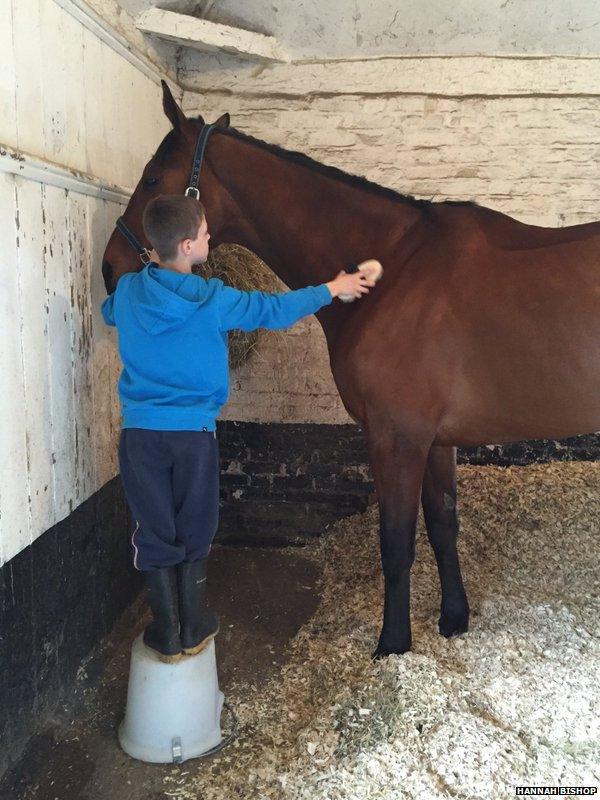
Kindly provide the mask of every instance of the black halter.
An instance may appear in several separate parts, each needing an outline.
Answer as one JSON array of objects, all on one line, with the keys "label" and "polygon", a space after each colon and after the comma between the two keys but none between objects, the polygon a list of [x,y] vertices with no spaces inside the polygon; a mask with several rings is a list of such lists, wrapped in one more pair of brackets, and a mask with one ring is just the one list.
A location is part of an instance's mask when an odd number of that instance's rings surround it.
[{"label": "black halter", "polygon": [[[197,200],[201,199],[198,185],[204,152],[208,137],[211,132],[217,123],[213,123],[204,126],[199,134],[196,146],[189,184],[184,193],[187,196],[193,197]],[[132,246],[137,252],[143,264],[145,265],[151,262],[150,251],[142,245],[136,236],[124,222],[123,217],[119,217],[116,222],[116,227],[125,237]]]}]

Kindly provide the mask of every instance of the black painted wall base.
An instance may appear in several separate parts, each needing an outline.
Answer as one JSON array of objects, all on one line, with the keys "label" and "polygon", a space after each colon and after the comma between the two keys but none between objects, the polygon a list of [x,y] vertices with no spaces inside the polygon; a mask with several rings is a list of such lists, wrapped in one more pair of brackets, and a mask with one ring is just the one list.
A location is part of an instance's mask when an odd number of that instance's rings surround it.
[{"label": "black painted wall base", "polygon": [[129,550],[130,516],[124,499],[120,477],[116,477],[65,519],[50,529],[0,569],[0,755],[0,775],[16,759],[29,737],[43,728],[63,697],[69,693],[82,660],[112,627],[116,619],[137,595],[141,586],[141,575],[133,567]]},{"label": "black painted wall base", "polygon": [[525,465],[535,463],[546,463],[552,461],[595,461],[600,459],[600,433],[593,433],[557,441],[551,440],[533,440],[502,445],[492,445],[460,449],[458,451],[458,463],[467,463],[479,465],[498,465],[502,466],[517,465]]},{"label": "black painted wall base", "polygon": [[370,474],[366,467],[366,449],[362,430],[353,425],[295,424],[228,422],[219,422],[218,433],[221,462],[221,502],[219,530],[215,541],[228,544],[261,544],[288,546],[306,543],[307,539],[319,535],[327,524],[366,508],[368,495],[374,490]]},{"label": "black painted wall base", "polygon": [[[121,479],[118,475],[66,519],[52,528],[0,569],[0,773],[14,761],[30,737],[43,729],[48,719],[73,684],[80,663],[107,632],[142,587],[142,575],[133,568],[130,541],[132,522],[123,494]],[[221,517],[216,541],[231,545],[298,546],[319,535],[330,522],[365,509],[374,488],[362,429],[354,425],[218,423],[218,434],[221,458]],[[524,464],[555,459],[599,460],[600,437],[596,434],[559,442],[531,442],[459,451],[459,462],[479,464]]]},{"label": "black painted wall base", "polygon": [[[365,510],[374,486],[363,430],[357,425],[256,423],[225,421],[217,423],[221,460],[221,506],[219,531],[215,540],[227,544],[301,545],[311,538],[319,535],[328,524],[342,517]],[[522,465],[553,460],[598,460],[600,456],[600,434],[591,434],[560,441],[534,441],[459,449],[458,464]]]}]

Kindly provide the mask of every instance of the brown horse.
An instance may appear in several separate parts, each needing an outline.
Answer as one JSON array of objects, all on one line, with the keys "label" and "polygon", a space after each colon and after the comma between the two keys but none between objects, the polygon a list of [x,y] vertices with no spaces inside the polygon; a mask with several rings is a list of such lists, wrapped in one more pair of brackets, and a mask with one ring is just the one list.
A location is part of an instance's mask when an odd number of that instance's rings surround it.
[{"label": "brown horse", "polygon": [[[469,608],[457,556],[456,447],[542,438],[554,439],[600,430],[600,221],[558,229],[529,225],[471,202],[430,202],[405,196],[229,128],[229,114],[222,115],[208,141],[200,178],[201,199],[206,207],[213,247],[224,242],[241,244],[259,255],[291,289],[327,282],[349,263],[375,257],[385,266],[382,281],[357,303],[334,302],[315,314],[326,335],[332,373],[346,410],[365,432],[379,505],[381,558],[385,582],[383,626],[374,658],[407,651],[411,645],[409,602],[410,572],[415,556],[415,535],[419,498],[438,567],[442,594],[439,630],[446,637],[468,630]],[[147,165],[123,217],[142,242],[141,215],[148,200],[161,193],[184,193],[203,118],[187,119],[163,83],[163,108],[173,127]],[[140,268],[129,242],[115,229],[106,248],[103,270],[107,290],[112,292],[120,275]]]}]

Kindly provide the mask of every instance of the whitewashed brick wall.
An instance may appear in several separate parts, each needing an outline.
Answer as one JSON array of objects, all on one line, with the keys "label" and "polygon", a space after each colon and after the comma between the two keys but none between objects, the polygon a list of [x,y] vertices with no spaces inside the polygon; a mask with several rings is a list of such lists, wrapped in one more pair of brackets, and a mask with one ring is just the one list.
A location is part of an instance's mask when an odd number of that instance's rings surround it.
[{"label": "whitewashed brick wall", "polygon": [[[344,408],[330,373],[327,347],[321,327],[313,315],[300,321],[279,337],[268,331],[262,332],[257,350],[243,367],[230,373],[230,398],[219,417],[225,420],[239,420],[257,422],[293,422],[354,423]],[[281,291],[286,291],[288,287],[281,283]]]},{"label": "whitewashed brick wall", "polygon": [[[205,68],[200,72],[180,71],[179,76],[185,87],[184,108],[189,115],[201,114],[210,122],[228,110],[233,127],[287,149],[302,151],[316,159],[405,193],[436,200],[453,199],[473,200],[529,223],[548,226],[563,226],[600,219],[600,58],[556,57],[459,57],[408,57],[253,67],[243,66]],[[265,334],[261,347],[262,363],[255,357],[232,376],[230,399],[221,416],[225,419],[292,422],[351,423],[331,377],[324,335],[314,316],[291,328],[283,344]]]}]

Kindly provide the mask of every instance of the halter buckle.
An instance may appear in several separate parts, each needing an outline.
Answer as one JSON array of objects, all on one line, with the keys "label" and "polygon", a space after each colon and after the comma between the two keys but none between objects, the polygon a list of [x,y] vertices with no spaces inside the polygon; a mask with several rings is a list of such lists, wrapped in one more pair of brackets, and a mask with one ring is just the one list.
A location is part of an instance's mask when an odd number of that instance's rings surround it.
[{"label": "halter buckle", "polygon": [[189,186],[185,191],[185,196],[192,197],[197,200],[199,201],[200,199],[200,193],[198,188],[191,186]]},{"label": "halter buckle", "polygon": [[144,248],[139,254],[139,256],[141,260],[144,265],[150,264],[152,260],[150,252],[147,248]]}]

